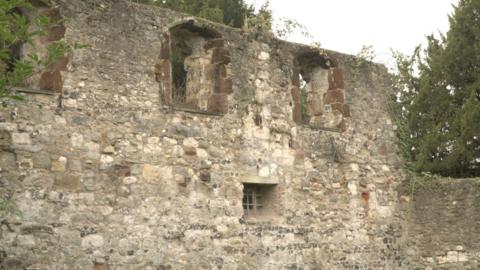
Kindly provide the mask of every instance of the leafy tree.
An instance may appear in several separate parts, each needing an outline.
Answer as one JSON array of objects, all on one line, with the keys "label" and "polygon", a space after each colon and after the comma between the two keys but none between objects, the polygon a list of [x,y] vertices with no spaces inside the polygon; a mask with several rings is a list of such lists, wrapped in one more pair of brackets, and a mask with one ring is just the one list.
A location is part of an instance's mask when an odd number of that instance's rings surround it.
[{"label": "leafy tree", "polygon": [[397,64],[398,70],[396,78],[397,87],[400,92],[399,102],[394,103],[399,130],[400,146],[412,169],[418,172],[426,172],[435,173],[447,176],[464,177],[480,175],[480,0],[461,0],[450,19],[450,29],[446,36],[442,36],[438,39],[432,36],[427,37],[427,48],[421,54],[418,49],[411,59],[397,55]]}]

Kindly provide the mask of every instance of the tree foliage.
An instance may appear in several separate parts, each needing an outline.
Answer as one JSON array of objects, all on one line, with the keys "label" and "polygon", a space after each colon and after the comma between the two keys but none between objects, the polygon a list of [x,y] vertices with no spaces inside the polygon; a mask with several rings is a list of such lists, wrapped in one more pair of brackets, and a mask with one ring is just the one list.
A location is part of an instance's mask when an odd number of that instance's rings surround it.
[{"label": "tree foliage", "polygon": [[399,93],[393,106],[394,116],[397,120],[400,149],[409,163],[411,169],[418,172],[429,172],[447,176],[464,177],[480,175],[480,0],[461,0],[450,19],[450,29],[445,37],[436,38],[432,35],[427,38],[427,47],[422,51],[418,48],[411,58],[396,53],[398,73],[395,77],[395,82]]},{"label": "tree foliage", "polygon": [[0,0],[0,100],[4,101],[7,99],[22,99],[16,93],[15,88],[22,85],[26,79],[34,75],[43,69],[51,65],[60,57],[73,49],[62,41],[53,42],[47,45],[47,53],[45,57],[41,57],[35,53],[21,57],[19,52],[22,45],[26,43],[34,44],[33,40],[40,36],[46,35],[45,29],[61,22],[57,22],[51,21],[47,16],[37,16],[30,20],[23,13],[34,10],[34,7],[29,0]]}]

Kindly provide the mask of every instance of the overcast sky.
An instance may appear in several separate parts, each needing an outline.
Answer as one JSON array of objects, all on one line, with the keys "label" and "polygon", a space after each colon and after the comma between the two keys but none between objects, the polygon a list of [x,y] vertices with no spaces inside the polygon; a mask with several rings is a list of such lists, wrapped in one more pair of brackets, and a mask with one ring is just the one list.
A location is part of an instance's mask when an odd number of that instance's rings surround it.
[{"label": "overcast sky", "polygon": [[[270,0],[271,5],[275,18],[287,17],[294,19],[306,26],[316,41],[320,42],[323,48],[356,55],[364,45],[372,45],[376,53],[378,62],[388,63],[390,58],[390,48],[410,55],[416,45],[424,41],[426,35],[440,31],[444,33],[449,29],[448,16],[453,10],[452,5],[457,4],[459,0],[328,0]],[[246,2],[255,4],[258,8],[265,0],[246,0]],[[304,43],[310,41],[294,36],[291,40]]]}]

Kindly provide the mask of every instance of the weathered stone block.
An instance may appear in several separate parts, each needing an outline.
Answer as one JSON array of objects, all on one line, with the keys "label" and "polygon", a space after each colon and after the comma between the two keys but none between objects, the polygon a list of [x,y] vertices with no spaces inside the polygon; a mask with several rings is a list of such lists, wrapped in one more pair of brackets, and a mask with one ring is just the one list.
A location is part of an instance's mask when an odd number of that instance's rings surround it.
[{"label": "weathered stone block", "polygon": [[310,110],[312,116],[317,116],[322,114],[324,110],[323,102],[322,101],[322,97],[318,95],[314,95],[311,103],[311,107],[309,108],[309,112]]},{"label": "weathered stone block", "polygon": [[332,110],[335,110],[342,113],[344,117],[348,117],[350,116],[350,112],[349,107],[348,105],[339,103],[334,103],[332,104],[328,104],[330,105]]},{"label": "weathered stone block", "polygon": [[53,26],[49,27],[47,31],[47,35],[46,42],[51,42],[60,40],[64,37],[66,30],[65,26],[64,26],[62,21],[62,16],[59,9],[57,8],[51,8],[42,12],[42,15],[48,17],[53,24]]},{"label": "weathered stone block", "polygon": [[154,181],[159,179],[161,172],[161,171],[160,167],[154,165],[146,164],[143,167],[142,175],[144,180],[147,181]]},{"label": "weathered stone block", "polygon": [[350,109],[349,105],[345,104],[343,104],[343,116],[346,117],[351,117],[350,110]]},{"label": "weathered stone block", "polygon": [[295,65],[292,69],[292,76],[291,81],[292,79],[292,85],[295,87],[300,87],[300,68],[296,66]]},{"label": "weathered stone block", "polygon": [[229,78],[218,77],[216,81],[215,88],[215,93],[228,94],[229,94],[233,93],[233,81]]},{"label": "weathered stone block", "polygon": [[164,34],[163,36],[161,48],[160,53],[160,59],[170,59],[171,55],[171,48],[170,35],[168,34]]},{"label": "weathered stone block", "polygon": [[343,72],[340,68],[331,68],[329,74],[328,78],[329,84],[329,89],[344,89],[344,85]]},{"label": "weathered stone block", "polygon": [[216,113],[228,113],[227,98],[225,94],[216,93],[211,95],[208,101],[208,111]]},{"label": "weathered stone block", "polygon": [[297,87],[293,87],[291,90],[292,100],[293,98],[292,107],[292,117],[294,122],[298,124],[302,123],[301,104],[300,89]]},{"label": "weathered stone block", "polygon": [[20,234],[24,235],[37,234],[44,234],[42,233],[49,234],[53,234],[53,229],[51,226],[47,226],[38,224],[26,224],[28,225],[23,225],[20,229]]},{"label": "weathered stone block", "polygon": [[185,154],[191,156],[192,156],[196,155],[197,151],[196,152],[196,148],[189,146],[184,146],[183,149]]},{"label": "weathered stone block", "polygon": [[171,79],[171,65],[170,60],[160,60],[160,62],[155,65],[155,70],[156,80],[159,82],[165,82],[166,80],[170,81]]},{"label": "weathered stone block", "polygon": [[9,170],[16,169],[16,158],[14,153],[2,151],[1,153],[0,151],[0,168],[3,170]]},{"label": "weathered stone block", "polygon": [[211,63],[214,64],[227,64],[231,61],[229,52],[226,48],[218,47],[213,49]]},{"label": "weathered stone block", "polygon": [[204,46],[204,50],[209,50],[213,48],[220,47],[224,47],[224,42],[225,40],[221,38],[216,38],[218,39],[208,39],[205,44]]},{"label": "weathered stone block", "polygon": [[63,87],[63,83],[60,71],[56,70],[52,71],[46,71],[42,73],[39,83],[39,87],[41,90],[45,90],[57,92],[61,92],[61,91]]},{"label": "weathered stone block", "polygon": [[259,53],[258,58],[259,60],[264,61],[269,60],[270,58],[270,54],[267,52],[262,51],[262,52]]},{"label": "weathered stone block", "polygon": [[337,127],[340,131],[345,132],[347,129],[347,125],[345,120],[344,119],[340,122],[341,123],[337,125]]},{"label": "weathered stone block", "polygon": [[5,130],[0,130],[0,147],[3,146],[10,146],[12,142],[11,133]]},{"label": "weathered stone block", "polygon": [[92,235],[88,235],[83,238],[81,244],[82,248],[87,249],[92,249],[101,248],[104,244],[104,239],[101,235],[95,234],[90,234]]},{"label": "weathered stone block", "polygon": [[[18,145],[31,144],[32,142],[30,136],[28,133],[23,133],[15,132],[11,134],[11,140],[13,144],[20,144]],[[8,138],[7,135],[4,135],[5,138]]]},{"label": "weathered stone block", "polygon": [[200,180],[205,181],[203,182],[207,182],[211,180],[211,175],[209,171],[203,170],[205,171],[201,171],[199,176]]},{"label": "weathered stone block", "polygon": [[71,191],[77,191],[82,190],[83,184],[82,186],[81,178],[80,176],[76,174],[66,173],[60,173],[56,175],[55,180],[54,187],[58,188],[59,189]]},{"label": "weathered stone block", "polygon": [[325,104],[344,103],[345,99],[344,98],[344,94],[343,90],[337,89],[333,90],[328,90],[326,94],[325,92],[324,99],[324,104]]},{"label": "weathered stone block", "polygon": [[386,145],[384,144],[383,144],[379,146],[378,149],[378,154],[384,156],[388,154],[388,150]]},{"label": "weathered stone block", "polygon": [[[65,56],[64,56],[62,57],[61,57],[56,61],[52,64],[51,69],[54,70],[61,71],[65,71],[67,70],[67,66],[69,62],[69,58]],[[84,85],[84,82],[83,83]]]},{"label": "weathered stone block", "polygon": [[193,137],[200,136],[201,132],[200,128],[197,126],[187,126],[180,123],[174,123],[172,127],[172,132],[179,135],[186,137]]}]

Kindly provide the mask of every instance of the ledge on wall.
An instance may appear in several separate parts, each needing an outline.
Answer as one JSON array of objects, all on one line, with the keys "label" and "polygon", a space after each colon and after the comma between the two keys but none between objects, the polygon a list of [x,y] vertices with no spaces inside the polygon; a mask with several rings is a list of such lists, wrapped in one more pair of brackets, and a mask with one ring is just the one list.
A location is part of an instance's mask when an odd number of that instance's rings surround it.
[{"label": "ledge on wall", "polygon": [[16,90],[15,91],[23,93],[35,94],[52,95],[59,94],[59,92],[55,92],[47,90],[36,89],[32,88],[18,87],[16,87],[12,89]]},{"label": "ledge on wall", "polygon": [[223,115],[225,114],[208,111],[196,109],[186,106],[182,106],[176,105],[171,107],[174,110],[172,111],[177,111],[191,113],[208,115],[212,116],[216,116],[220,117],[225,116]]}]

